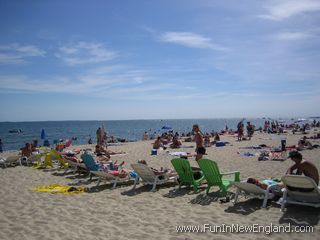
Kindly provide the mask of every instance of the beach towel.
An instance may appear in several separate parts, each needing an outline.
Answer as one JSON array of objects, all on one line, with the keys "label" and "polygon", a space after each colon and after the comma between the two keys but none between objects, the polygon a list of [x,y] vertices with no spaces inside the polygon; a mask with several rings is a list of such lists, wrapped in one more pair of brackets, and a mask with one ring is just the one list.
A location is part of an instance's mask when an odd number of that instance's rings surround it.
[{"label": "beach towel", "polygon": [[281,152],[276,152],[278,151],[274,152],[270,152],[269,155],[269,156],[276,157],[280,157],[284,154]]},{"label": "beach towel", "polygon": [[186,152],[169,152],[169,155],[174,156],[182,156],[180,155],[184,156],[187,156],[188,153]]},{"label": "beach towel", "polygon": [[180,148],[194,148],[194,146],[180,146]]},{"label": "beach towel", "polygon": [[259,156],[260,154],[261,153],[255,152],[237,152],[242,156]]},{"label": "beach towel", "polygon": [[37,188],[32,188],[33,191],[46,192],[48,192],[54,194],[58,193],[67,194],[77,194],[85,192],[85,188],[83,187],[79,187],[65,186],[57,184],[52,184],[52,185],[36,187]]},{"label": "beach towel", "polygon": [[107,146],[119,146],[126,145],[124,143],[107,143]]},{"label": "beach towel", "polygon": [[129,155],[126,153],[117,153],[113,154],[109,154],[112,156],[120,156]]},{"label": "beach towel", "polygon": [[241,147],[238,148],[242,149],[262,149],[262,147],[260,146],[245,146]]}]

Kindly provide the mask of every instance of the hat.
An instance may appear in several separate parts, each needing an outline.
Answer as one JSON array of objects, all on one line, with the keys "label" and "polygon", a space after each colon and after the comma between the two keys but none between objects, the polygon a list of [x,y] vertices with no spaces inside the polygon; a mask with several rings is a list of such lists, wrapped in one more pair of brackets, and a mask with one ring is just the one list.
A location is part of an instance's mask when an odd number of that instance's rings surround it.
[{"label": "hat", "polygon": [[291,151],[289,154],[288,158],[292,158],[290,159],[295,158],[302,159],[302,154],[297,151]]}]

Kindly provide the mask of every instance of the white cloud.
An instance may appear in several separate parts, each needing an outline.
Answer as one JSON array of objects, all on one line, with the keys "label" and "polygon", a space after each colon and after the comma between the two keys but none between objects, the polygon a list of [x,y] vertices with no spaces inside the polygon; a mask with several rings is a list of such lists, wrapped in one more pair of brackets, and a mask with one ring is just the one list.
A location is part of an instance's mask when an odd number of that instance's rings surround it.
[{"label": "white cloud", "polygon": [[213,42],[212,39],[205,37],[201,35],[190,32],[165,32],[160,36],[160,40],[164,42],[167,42],[174,43],[193,48],[206,48],[220,51],[224,51],[228,50],[228,49]]},{"label": "white cloud", "polygon": [[[25,75],[0,75],[0,90],[5,91],[32,92],[39,92],[62,93],[83,95],[87,96],[108,97],[113,97],[117,98],[121,96],[121,94],[145,92],[155,89],[159,89],[159,83],[150,81],[153,78],[145,71],[122,65],[116,65],[114,66],[110,66],[97,68],[69,77],[60,76],[44,78],[29,77]],[[162,88],[170,88],[167,85],[163,85]]]},{"label": "white cloud", "polygon": [[318,0],[284,0],[280,1],[276,0],[278,1],[273,1],[266,7],[267,11],[267,14],[259,15],[258,17],[271,20],[278,21],[289,18],[296,15],[304,13],[319,11],[320,11],[320,1]]},{"label": "white cloud", "polygon": [[281,32],[283,33],[279,33],[274,36],[276,39],[281,40],[297,40],[306,39],[312,37],[313,37],[313,35],[305,32]]},{"label": "white cloud", "polygon": [[43,50],[35,46],[31,45],[22,45],[15,43],[11,44],[5,45],[0,45],[0,63],[7,64],[13,64],[22,63],[26,62],[26,58],[33,57],[42,57],[47,53]]},{"label": "white cloud", "polygon": [[72,66],[85,64],[105,62],[113,59],[117,56],[116,52],[107,49],[102,45],[104,44],[97,43],[79,42],[75,44],[66,45],[59,48],[59,52],[55,56],[61,59],[68,65]]}]

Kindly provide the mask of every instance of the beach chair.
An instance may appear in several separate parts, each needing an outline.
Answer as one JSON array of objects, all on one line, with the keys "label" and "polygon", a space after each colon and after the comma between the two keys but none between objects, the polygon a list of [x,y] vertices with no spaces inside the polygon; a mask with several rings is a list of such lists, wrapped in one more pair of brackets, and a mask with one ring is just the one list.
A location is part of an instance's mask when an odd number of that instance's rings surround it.
[{"label": "beach chair", "polygon": [[44,156],[44,161],[42,161],[42,157],[40,157],[38,162],[36,166],[33,166],[34,169],[40,169],[48,167],[53,168],[53,165],[52,156],[50,152],[46,152],[41,155]]},{"label": "beach chair", "polygon": [[153,172],[151,168],[144,164],[137,163],[139,164],[131,164],[132,169],[137,173],[137,177],[136,175],[133,188],[134,190],[136,186],[139,182],[140,177],[144,184],[146,184],[153,185],[152,189],[150,190],[154,192],[156,190],[156,186],[159,185],[163,184],[171,180],[177,181],[175,180],[178,178],[174,177],[169,177],[166,173],[160,174],[158,175]]},{"label": "beach chair", "polygon": [[285,187],[282,191],[283,191],[283,196],[280,201],[281,205],[281,210],[282,212],[287,204],[293,204],[309,206],[316,207],[316,208],[320,207],[320,189],[317,185],[314,180],[308,177],[299,175],[284,175],[281,179]]},{"label": "beach chair", "polygon": [[81,160],[82,158],[83,162],[90,172],[91,171],[98,171],[103,170],[103,168],[101,164],[97,163],[92,155],[87,153],[85,153],[81,155]]},{"label": "beach chair", "polygon": [[113,185],[112,189],[116,187],[117,183],[122,182],[126,182],[130,180],[130,176],[128,173],[128,176],[124,177],[116,176],[105,171],[90,171],[90,173],[94,176],[98,177],[98,181],[96,185],[97,188],[100,185],[101,181],[108,181],[112,183],[113,183]]},{"label": "beach chair", "polygon": [[77,162],[66,158],[64,157],[63,157],[66,164],[68,164],[68,168],[66,168],[64,173],[66,173],[70,168],[73,172],[74,173],[78,172],[80,173],[84,171],[86,171],[87,173],[88,170],[84,163]]},{"label": "beach chair", "polygon": [[272,199],[274,196],[274,194],[272,190],[274,186],[275,185],[268,185],[267,189],[264,189],[254,184],[246,182],[248,181],[246,180],[247,181],[238,182],[234,182],[231,184],[237,188],[237,189],[234,201],[234,206],[238,201],[238,199],[239,195],[243,195],[246,197],[252,197],[256,198],[263,199],[263,202],[261,207],[264,208],[266,207],[267,201],[268,199]]},{"label": "beach chair", "polygon": [[[49,167],[53,168],[53,160],[57,160],[60,166],[60,167],[65,169],[69,167],[68,166],[65,162],[60,153],[54,149],[50,149],[52,150],[47,150],[43,153],[40,155],[39,160],[36,166],[33,167],[37,169]],[[41,159],[42,156],[45,156],[45,158],[43,162]]]},{"label": "beach chair", "polygon": [[101,164],[97,163],[92,155],[86,152],[85,153],[81,155],[81,158],[86,167],[89,171],[90,180],[92,179],[93,173],[91,172],[96,171],[102,171],[106,170],[103,166],[103,164]]},{"label": "beach chair", "polygon": [[198,192],[198,188],[203,180],[204,180],[204,177],[202,173],[199,173],[199,176],[196,180],[194,174],[194,173],[190,165],[190,163],[187,159],[179,158],[175,158],[177,159],[172,159],[171,162],[175,170],[178,174],[179,176],[178,180],[179,184],[179,189],[180,189],[182,185],[192,185],[195,193]]},{"label": "beach chair", "polygon": [[27,158],[28,157],[21,157],[19,162],[21,166],[23,166],[23,162],[25,162],[27,166],[32,165],[36,163],[39,163],[41,159],[41,157],[44,155],[40,154],[34,154],[36,155],[31,155],[31,156]]},{"label": "beach chair", "polygon": [[87,169],[89,170],[90,174],[90,181],[94,175],[95,176],[98,177],[98,181],[96,186],[99,186],[100,182],[104,180],[107,181],[109,181],[113,183],[113,188],[116,187],[116,184],[121,181],[121,182],[129,180],[129,178],[124,177],[116,176],[112,174],[107,172],[107,168],[104,168],[102,164],[96,163],[96,162],[91,154],[85,153],[81,155],[81,159],[82,159]]},{"label": "beach chair", "polygon": [[[206,159],[201,159],[197,161],[204,175],[208,185],[206,191],[207,195],[212,186],[216,186],[219,187],[221,192],[223,196],[225,196],[229,187],[230,187],[232,182],[239,182],[240,180],[240,173],[239,171],[235,171],[223,173],[220,173],[219,169],[216,162],[212,160]],[[233,179],[222,178],[227,175],[234,175]]]},{"label": "beach chair", "polygon": [[52,156],[52,160],[57,160],[59,165],[60,165],[60,169],[61,168],[67,169],[68,168],[68,164],[66,163],[64,158],[61,155],[61,153],[54,149],[51,149],[50,152]]},{"label": "beach chair", "polygon": [[19,163],[20,159],[20,156],[18,155],[11,155],[13,156],[9,156],[6,158],[1,158],[0,161],[0,165],[4,167],[5,168],[9,166],[15,166]]}]

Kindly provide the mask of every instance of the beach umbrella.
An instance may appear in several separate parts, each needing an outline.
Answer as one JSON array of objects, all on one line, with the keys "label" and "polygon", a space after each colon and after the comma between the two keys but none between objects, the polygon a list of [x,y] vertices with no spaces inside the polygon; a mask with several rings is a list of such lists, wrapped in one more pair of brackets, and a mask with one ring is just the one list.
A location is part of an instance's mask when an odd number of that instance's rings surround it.
[{"label": "beach umbrella", "polygon": [[41,138],[42,140],[46,139],[46,134],[44,129],[42,129],[41,134]]}]

